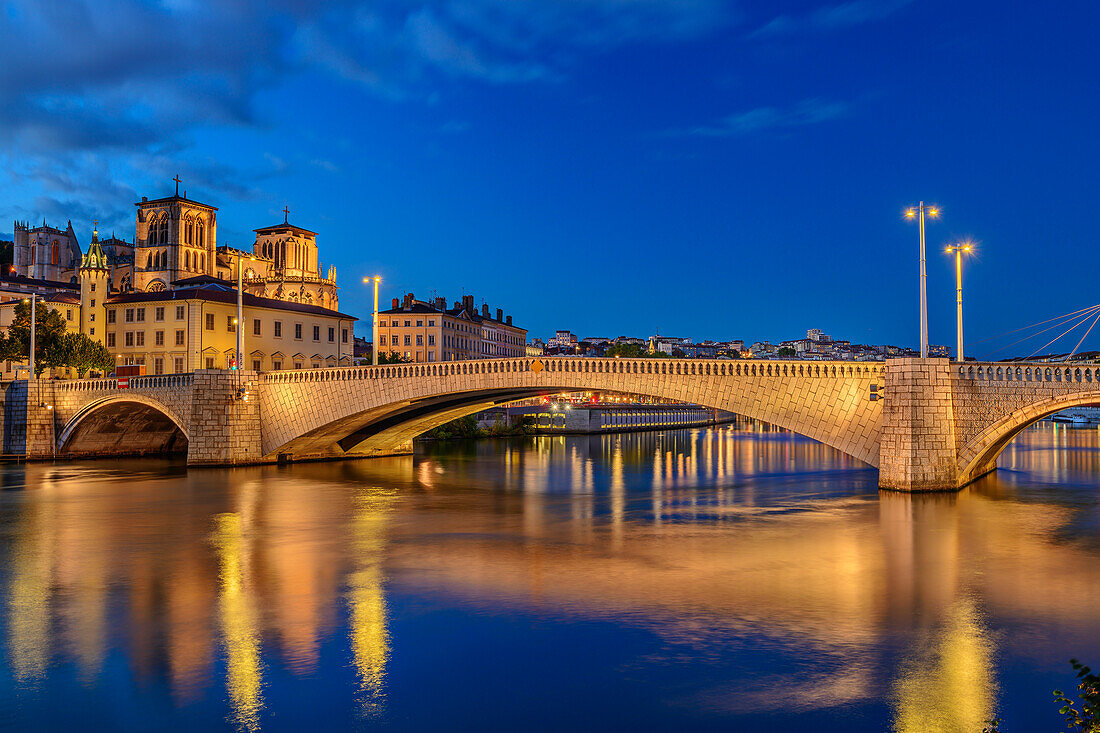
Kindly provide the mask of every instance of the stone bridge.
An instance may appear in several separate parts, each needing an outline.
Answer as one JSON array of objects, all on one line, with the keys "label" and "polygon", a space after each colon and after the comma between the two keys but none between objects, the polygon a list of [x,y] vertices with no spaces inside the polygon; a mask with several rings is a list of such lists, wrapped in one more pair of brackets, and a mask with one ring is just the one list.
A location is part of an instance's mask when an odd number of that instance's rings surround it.
[{"label": "stone bridge", "polygon": [[1024,427],[1048,414],[1074,406],[1100,404],[1100,366],[1081,364],[950,363],[945,359],[896,359],[884,363],[544,357],[256,373],[204,370],[189,374],[130,378],[128,388],[120,389],[116,380],[9,382],[4,391],[4,454],[38,458],[186,452],[189,465],[225,465],[294,460],[376,456],[410,452],[414,436],[457,417],[527,397],[579,390],[639,394],[705,405],[761,420],[803,434],[879,468],[882,487],[909,491],[955,489],[994,469],[998,453]]}]

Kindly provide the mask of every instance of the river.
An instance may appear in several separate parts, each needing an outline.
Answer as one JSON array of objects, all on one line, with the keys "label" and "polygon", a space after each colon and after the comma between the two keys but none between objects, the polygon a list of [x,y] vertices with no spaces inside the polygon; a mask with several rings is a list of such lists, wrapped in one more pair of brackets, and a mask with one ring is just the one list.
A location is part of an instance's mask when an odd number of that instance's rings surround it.
[{"label": "river", "polygon": [[1003,454],[998,471],[956,495],[879,494],[875,470],[809,439],[751,424],[658,433],[520,439],[425,445],[412,457],[274,467],[187,470],[181,463],[146,459],[0,466],[0,726],[10,730],[649,730],[980,731],[988,718],[1003,717],[1002,731],[1056,731],[1062,726],[1050,690],[1074,688],[1070,656],[1100,667],[1100,432],[1076,429],[1044,423],[1022,433]]}]

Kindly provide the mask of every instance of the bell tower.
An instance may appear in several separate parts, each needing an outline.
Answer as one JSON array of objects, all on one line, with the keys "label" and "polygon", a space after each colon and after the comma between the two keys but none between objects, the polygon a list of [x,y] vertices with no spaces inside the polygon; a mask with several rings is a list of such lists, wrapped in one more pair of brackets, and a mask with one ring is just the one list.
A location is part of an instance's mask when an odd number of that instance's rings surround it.
[{"label": "bell tower", "polygon": [[98,230],[94,229],[91,241],[80,265],[79,272],[80,297],[81,301],[80,320],[81,332],[98,342],[106,344],[106,301],[109,294],[109,264],[98,239]]}]

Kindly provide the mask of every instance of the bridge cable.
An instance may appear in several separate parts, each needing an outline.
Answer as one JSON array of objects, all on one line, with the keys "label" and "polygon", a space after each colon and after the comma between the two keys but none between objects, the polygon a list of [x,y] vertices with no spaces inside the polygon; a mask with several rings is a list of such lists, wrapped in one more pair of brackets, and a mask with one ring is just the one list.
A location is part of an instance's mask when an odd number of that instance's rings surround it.
[{"label": "bridge cable", "polygon": [[1066,358],[1066,361],[1069,361],[1075,354],[1088,334],[1096,324],[1097,320],[1100,320],[1100,315],[1097,316],[1081,338],[1074,348]]},{"label": "bridge cable", "polygon": [[1060,315],[1046,320],[1008,331],[1001,334],[988,337],[967,343],[966,346],[971,347],[987,341],[993,340],[1016,333],[1020,331],[1032,328],[1061,319],[1069,320],[1072,316],[1100,307],[1100,303],[1080,310],[1065,314]]},{"label": "bridge cable", "polygon": [[[996,348],[983,354],[983,358],[1004,350],[1061,326],[1076,318],[1079,313],[1083,313],[1078,322],[1073,324],[1069,330],[1071,330],[1082,322],[1086,320],[1100,309],[1100,304],[1081,311],[1078,311],[1068,316],[1060,316],[1055,319],[1050,319],[1041,323],[1046,323],[1052,320],[1058,320],[1059,322],[1042,330],[1024,337],[1004,346]],[[1030,328],[1036,325],[1043,325],[1040,323],[1024,328]],[[1056,342],[1064,333],[1054,339]],[[1015,329],[1018,331],[1023,329]],[[1046,344],[1053,343],[1053,341]]]},{"label": "bridge cable", "polygon": [[1075,322],[1070,327],[1053,339],[1037,349],[1023,359],[1025,360],[1029,359],[1048,347],[1084,323],[1092,315],[1091,312]]}]

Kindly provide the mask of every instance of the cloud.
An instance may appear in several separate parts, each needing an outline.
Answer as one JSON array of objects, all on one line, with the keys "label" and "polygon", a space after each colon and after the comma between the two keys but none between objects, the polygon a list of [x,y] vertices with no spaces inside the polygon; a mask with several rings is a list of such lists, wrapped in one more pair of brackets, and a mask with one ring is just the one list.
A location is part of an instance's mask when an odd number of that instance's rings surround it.
[{"label": "cloud", "polygon": [[[292,173],[298,163],[269,152],[250,170],[240,170],[197,153],[194,142],[201,132],[215,128],[263,128],[269,124],[254,101],[297,76],[320,73],[391,99],[433,103],[449,83],[504,84],[547,83],[567,78],[584,56],[635,43],[672,43],[708,34],[737,22],[726,0],[203,0],[4,0],[0,7],[5,33],[0,49],[0,161],[20,175],[0,186],[13,216],[60,215],[66,207],[83,215],[135,200],[127,182],[183,175],[196,195],[214,195],[221,199],[257,199],[265,194],[256,186],[269,177]],[[332,162],[306,158],[299,163],[335,172]]]},{"label": "cloud", "polygon": [[716,124],[696,127],[687,130],[687,134],[706,137],[728,137],[746,135],[768,130],[797,128],[838,119],[848,114],[849,108],[847,103],[817,99],[807,99],[787,109],[764,106],[729,115]]},{"label": "cloud", "polygon": [[854,0],[845,3],[821,7],[807,14],[798,16],[788,15],[779,15],[752,33],[751,36],[761,38],[808,32],[827,32],[882,19],[911,4],[914,0]]}]

